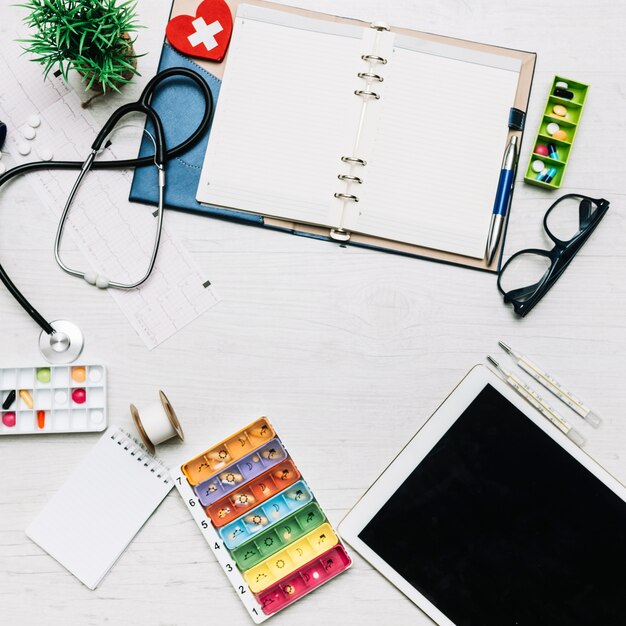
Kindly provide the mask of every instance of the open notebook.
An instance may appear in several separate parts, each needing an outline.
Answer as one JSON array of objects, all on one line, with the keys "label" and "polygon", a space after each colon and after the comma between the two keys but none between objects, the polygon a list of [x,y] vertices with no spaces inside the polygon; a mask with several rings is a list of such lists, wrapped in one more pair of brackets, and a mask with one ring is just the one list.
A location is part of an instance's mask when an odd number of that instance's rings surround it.
[{"label": "open notebook", "polygon": [[483,259],[503,153],[510,135],[508,124],[511,107],[526,108],[535,55],[394,28],[389,31],[357,21],[257,4],[239,4],[220,95],[197,193],[199,202],[255,213],[293,223],[315,234],[429,256],[431,250],[459,256],[455,261],[480,266]]}]

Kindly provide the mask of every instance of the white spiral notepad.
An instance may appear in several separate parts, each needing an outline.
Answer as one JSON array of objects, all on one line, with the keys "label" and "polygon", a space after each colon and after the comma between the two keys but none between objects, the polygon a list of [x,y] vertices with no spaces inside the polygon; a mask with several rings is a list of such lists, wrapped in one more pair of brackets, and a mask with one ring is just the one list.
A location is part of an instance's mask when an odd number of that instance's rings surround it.
[{"label": "white spiral notepad", "polygon": [[141,444],[118,427],[112,426],[105,433],[89,454],[26,530],[27,536],[46,551],[90,589],[95,589],[143,525],[162,501],[173,486],[167,469],[146,451]]}]

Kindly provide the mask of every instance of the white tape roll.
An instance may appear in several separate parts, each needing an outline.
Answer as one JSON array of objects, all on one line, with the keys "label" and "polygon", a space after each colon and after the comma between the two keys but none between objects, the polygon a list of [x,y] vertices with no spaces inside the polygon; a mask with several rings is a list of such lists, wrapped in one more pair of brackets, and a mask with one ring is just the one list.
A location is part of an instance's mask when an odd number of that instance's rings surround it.
[{"label": "white tape roll", "polygon": [[155,454],[155,446],[174,437],[184,440],[184,435],[178,419],[172,406],[163,391],[159,391],[160,401],[152,404],[139,410],[135,405],[131,404],[130,409],[131,413],[141,437],[148,450],[151,454]]}]

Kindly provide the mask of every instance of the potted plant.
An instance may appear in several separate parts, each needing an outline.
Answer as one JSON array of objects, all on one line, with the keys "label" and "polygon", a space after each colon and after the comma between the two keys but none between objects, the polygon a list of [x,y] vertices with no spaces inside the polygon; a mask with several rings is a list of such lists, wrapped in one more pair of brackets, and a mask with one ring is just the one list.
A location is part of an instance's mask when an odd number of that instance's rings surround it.
[{"label": "potted plant", "polygon": [[23,21],[35,31],[30,38],[21,40],[25,45],[25,50],[36,56],[32,60],[44,66],[44,78],[57,64],[66,82],[70,71],[74,69],[81,75],[86,91],[91,89],[101,94],[111,90],[117,91],[137,74],[137,58],[133,46],[135,40],[131,35],[141,27],[137,24],[135,0],[118,2],[118,0],[28,0],[20,5],[30,11]]}]

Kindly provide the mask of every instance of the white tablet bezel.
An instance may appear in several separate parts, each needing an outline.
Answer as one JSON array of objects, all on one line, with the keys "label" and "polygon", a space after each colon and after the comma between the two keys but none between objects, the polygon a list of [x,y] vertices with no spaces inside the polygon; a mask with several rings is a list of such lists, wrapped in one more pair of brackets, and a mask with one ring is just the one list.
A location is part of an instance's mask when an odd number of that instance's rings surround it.
[{"label": "white tablet bezel", "polygon": [[626,488],[548,421],[487,367],[476,365],[463,379],[367,491],[338,526],[341,536],[365,559],[440,626],[458,626],[439,610],[424,596],[365,543],[357,536],[425,457],[439,440],[462,414],[488,383],[492,386],[573,457],[586,468],[620,498],[626,502]]}]

